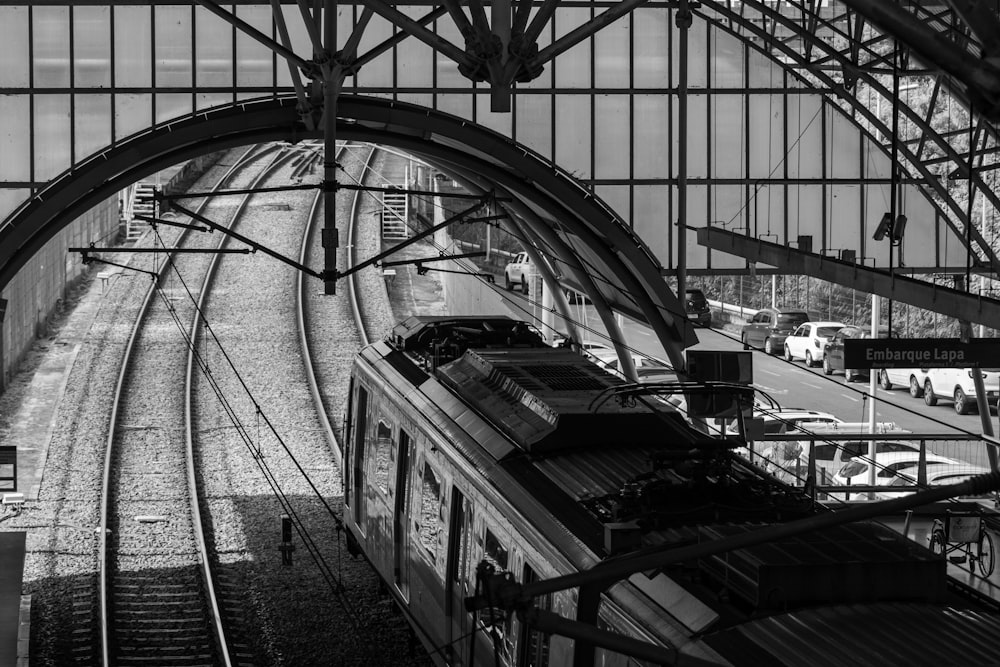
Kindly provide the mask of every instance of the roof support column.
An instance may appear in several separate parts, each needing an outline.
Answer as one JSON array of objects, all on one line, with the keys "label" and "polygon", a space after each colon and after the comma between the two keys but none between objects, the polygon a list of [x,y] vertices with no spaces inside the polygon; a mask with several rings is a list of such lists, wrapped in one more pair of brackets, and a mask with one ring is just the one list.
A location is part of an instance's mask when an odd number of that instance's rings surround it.
[{"label": "roof support column", "polygon": [[337,101],[341,85],[341,67],[335,63],[333,57],[337,31],[336,0],[326,0],[323,15],[324,37],[326,48],[326,62],[323,67],[324,91],[324,176],[323,184],[324,209],[324,227],[322,231],[322,245],[324,249],[324,293],[330,295],[336,293],[337,266],[337,257],[339,242],[336,217],[337,184],[336,177],[336,145]]},{"label": "roof support column", "polygon": [[687,191],[687,154],[688,132],[687,128],[688,64],[688,32],[692,24],[692,14],[687,0],[681,0],[680,7],[675,15],[675,23],[679,31],[678,120],[678,219],[676,224],[677,232],[677,297],[684,303],[687,278],[686,269],[687,243],[686,234],[688,221],[686,213]]}]

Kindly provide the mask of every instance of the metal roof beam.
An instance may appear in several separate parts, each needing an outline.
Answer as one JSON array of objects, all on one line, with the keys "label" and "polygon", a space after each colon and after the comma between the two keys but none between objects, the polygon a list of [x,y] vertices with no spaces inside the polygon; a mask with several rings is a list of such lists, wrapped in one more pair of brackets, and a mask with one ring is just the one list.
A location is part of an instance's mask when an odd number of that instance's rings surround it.
[{"label": "metal roof beam", "polygon": [[975,105],[988,117],[995,119],[1000,115],[1000,70],[990,62],[978,59],[971,53],[957,45],[926,25],[913,15],[895,4],[881,0],[841,0],[847,5],[865,16],[882,30],[893,35],[926,62],[936,63],[945,72],[966,85]]},{"label": "metal roof beam", "polygon": [[198,4],[259,42],[268,48],[292,62],[300,68],[308,70],[310,63],[256,28],[231,13],[226,11],[210,0],[193,0]]},{"label": "metal roof beam", "polygon": [[754,238],[713,227],[696,228],[699,245],[745,258],[750,262],[759,262],[781,268],[783,273],[807,275],[874,294],[962,320],[983,324],[992,328],[1000,328],[1000,300],[985,297],[896,274],[886,270],[870,268]]},{"label": "metal roof beam", "polygon": [[475,65],[464,51],[460,48],[401,12],[394,7],[380,0],[364,0],[364,4],[372,9],[376,13],[392,23],[402,30],[437,50],[460,65],[473,68]]},{"label": "metal roof beam", "polygon": [[1000,21],[997,16],[995,3],[989,3],[978,0],[945,0],[963,20],[970,30],[979,40],[983,58],[994,63],[1000,58]]}]

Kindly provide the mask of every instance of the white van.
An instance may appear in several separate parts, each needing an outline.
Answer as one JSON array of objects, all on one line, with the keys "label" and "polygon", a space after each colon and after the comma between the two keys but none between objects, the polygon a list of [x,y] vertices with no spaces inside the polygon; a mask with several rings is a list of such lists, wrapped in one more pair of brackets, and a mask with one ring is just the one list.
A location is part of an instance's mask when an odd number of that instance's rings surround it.
[{"label": "white van", "polygon": [[955,412],[964,416],[976,408],[977,400],[973,373],[980,372],[987,395],[987,405],[995,405],[1000,391],[1000,368],[975,369],[971,368],[930,368],[924,381],[923,392],[925,403],[930,406],[936,405],[939,399],[953,400]]}]

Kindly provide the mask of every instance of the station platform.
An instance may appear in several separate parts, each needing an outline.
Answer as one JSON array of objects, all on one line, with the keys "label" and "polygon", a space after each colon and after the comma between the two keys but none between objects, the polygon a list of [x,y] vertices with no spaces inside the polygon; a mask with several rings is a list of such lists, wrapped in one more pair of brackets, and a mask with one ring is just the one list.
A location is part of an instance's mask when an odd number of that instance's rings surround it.
[{"label": "station platform", "polygon": [[[422,275],[415,264],[405,264],[393,266],[383,272],[389,302],[395,323],[412,315],[442,315],[449,312],[447,300],[448,280],[449,275],[435,270],[433,267],[446,264],[441,262],[427,264],[428,270]],[[439,252],[428,242],[417,242],[393,253],[387,260],[392,262],[411,260],[435,256]],[[383,244],[383,251],[390,249],[392,244]]]},{"label": "station platform", "polygon": [[26,538],[26,532],[0,532],[0,666],[20,667],[27,664],[30,621],[30,596],[22,596]]}]

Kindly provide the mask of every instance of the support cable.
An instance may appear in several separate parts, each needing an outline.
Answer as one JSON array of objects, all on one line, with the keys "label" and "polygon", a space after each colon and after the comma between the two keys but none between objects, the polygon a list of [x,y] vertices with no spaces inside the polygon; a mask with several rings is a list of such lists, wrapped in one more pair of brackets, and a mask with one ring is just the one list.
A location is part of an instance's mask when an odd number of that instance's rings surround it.
[{"label": "support cable", "polygon": [[[165,293],[158,288],[159,293],[179,330],[184,341],[226,413],[284,510],[294,519],[293,523],[322,575],[337,595],[339,602],[357,628],[357,614],[348,601],[343,583],[333,576],[333,572],[323,557],[316,543],[289,499],[282,490],[273,472],[260,455],[255,455],[253,440],[249,436],[235,409],[229,401],[214,375],[180,320],[175,308]],[[235,376],[267,426],[336,524],[338,534],[343,528],[343,522],[329,505],[263,411],[198,305],[197,300],[172,259],[168,259],[170,265],[191,301],[198,316],[222,353]]]}]

